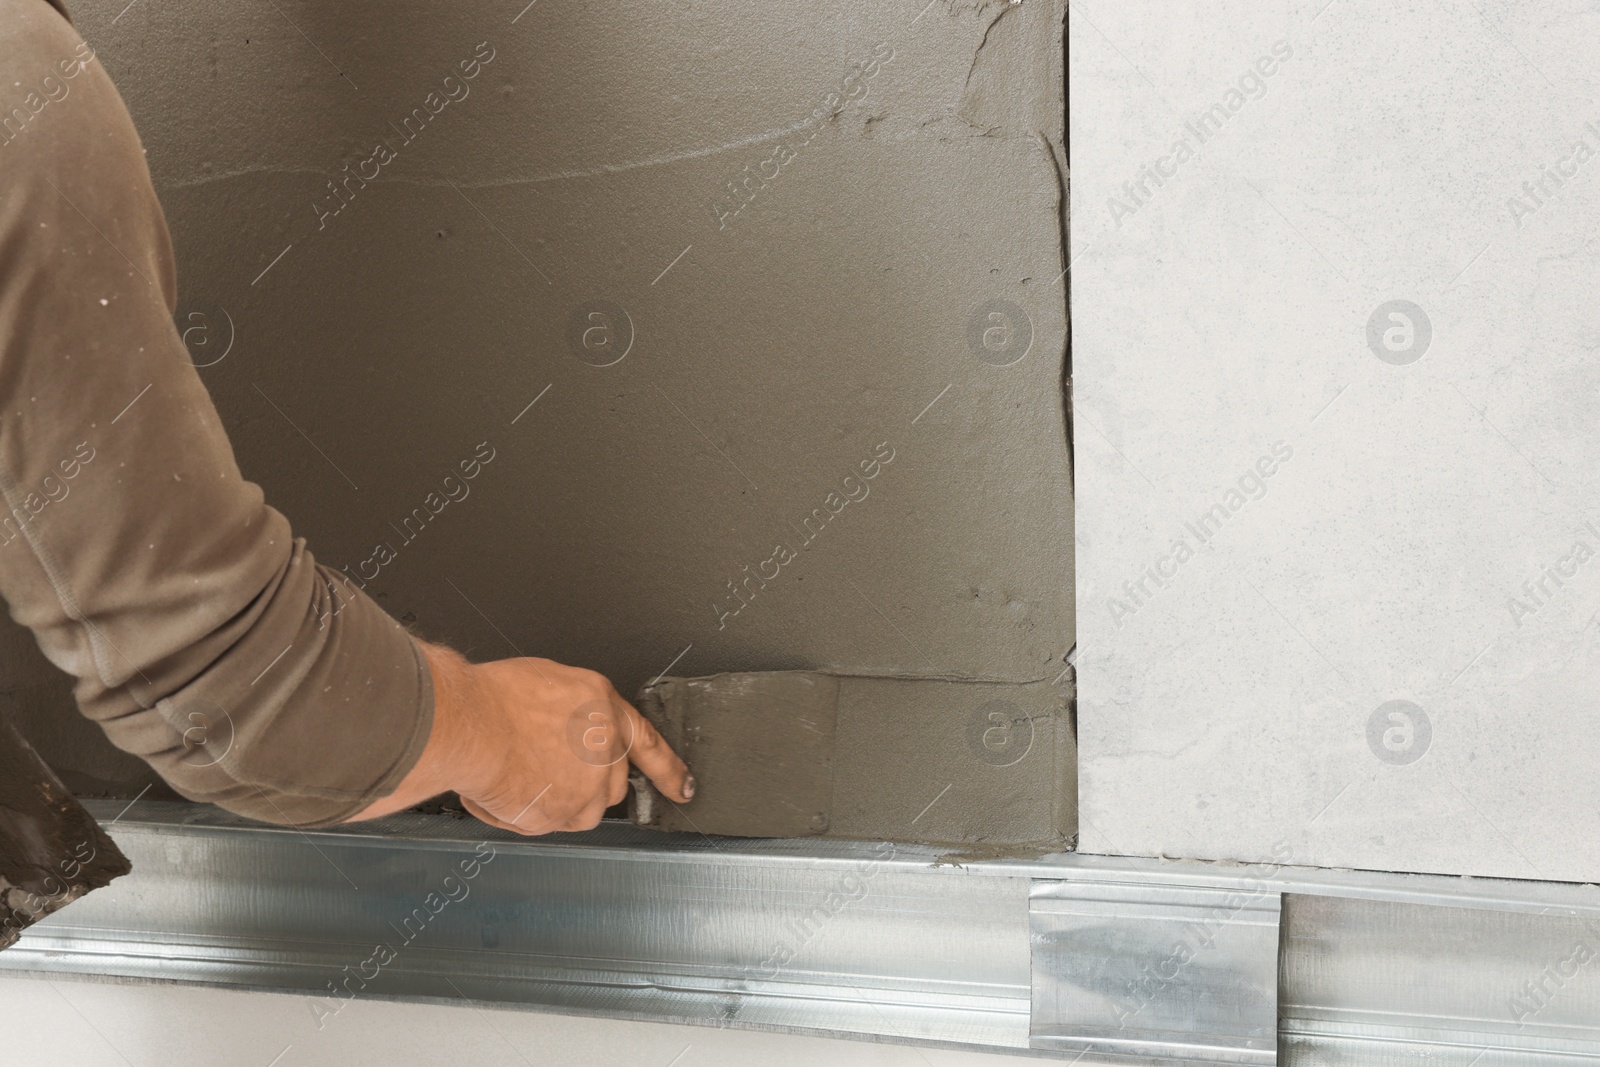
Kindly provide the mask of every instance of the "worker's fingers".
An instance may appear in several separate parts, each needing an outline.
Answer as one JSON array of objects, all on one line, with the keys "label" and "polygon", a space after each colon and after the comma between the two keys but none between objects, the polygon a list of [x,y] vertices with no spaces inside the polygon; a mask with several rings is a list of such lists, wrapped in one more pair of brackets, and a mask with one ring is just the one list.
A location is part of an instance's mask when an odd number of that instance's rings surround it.
[{"label": "worker's fingers", "polygon": [[629,753],[630,761],[640,769],[665,796],[680,803],[687,803],[694,795],[694,778],[683,761],[674,753],[651,724],[631,706],[619,698],[618,703],[627,716],[632,726],[632,743]]}]

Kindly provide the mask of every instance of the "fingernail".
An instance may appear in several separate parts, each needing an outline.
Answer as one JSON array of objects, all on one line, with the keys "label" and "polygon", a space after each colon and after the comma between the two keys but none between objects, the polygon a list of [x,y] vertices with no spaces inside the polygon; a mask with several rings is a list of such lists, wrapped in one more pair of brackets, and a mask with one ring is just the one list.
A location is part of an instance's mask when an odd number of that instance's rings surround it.
[{"label": "fingernail", "polygon": [[682,793],[686,800],[693,798],[696,788],[696,780],[693,774],[688,774],[685,778],[682,787]]}]

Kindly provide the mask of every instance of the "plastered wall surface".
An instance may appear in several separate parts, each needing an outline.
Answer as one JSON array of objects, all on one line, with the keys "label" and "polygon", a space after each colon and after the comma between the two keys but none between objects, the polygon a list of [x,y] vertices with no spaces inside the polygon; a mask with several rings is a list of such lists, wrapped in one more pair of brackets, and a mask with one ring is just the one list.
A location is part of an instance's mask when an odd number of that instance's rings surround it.
[{"label": "plastered wall surface", "polygon": [[1592,881],[1600,877],[1600,735],[1594,728],[1600,685],[1597,385],[1600,171],[1592,46],[1600,41],[1600,16],[1574,5],[1333,3],[1289,4],[1261,1],[1176,6],[1144,2],[1075,4],[1071,35],[1075,416],[1079,490],[1080,723],[1083,850]]},{"label": "plastered wall surface", "polygon": [[[1064,689],[1047,681],[1023,684],[859,676],[810,672],[758,672],[697,679],[663,679],[641,694],[639,710],[693,768],[702,784],[688,810],[671,803],[641,783],[629,814],[637,824],[658,829],[755,837],[827,836],[863,840],[908,840],[952,846],[954,855],[1035,854],[1068,850],[1076,833],[1076,751]],[[924,724],[967,723],[960,745],[947,732]]]},{"label": "plastered wall surface", "polygon": [[[128,100],[172,227],[180,269],[179,327],[231,434],[242,465],[323,561],[356,576],[394,615],[480,659],[532,653],[603,670],[625,694],[660,674],[805,667],[1043,685],[1059,682],[1073,634],[1070,474],[1060,386],[1065,340],[1062,7],[1051,3],[775,4],[138,4],[80,0],[75,19]],[[938,719],[885,726],[970,758],[966,734],[981,702]],[[138,784],[139,767],[90,768],[77,739],[51,753],[95,780]],[[81,724],[50,726],[56,702],[40,697],[26,715],[43,750]],[[932,796],[904,799],[913,816]]]}]

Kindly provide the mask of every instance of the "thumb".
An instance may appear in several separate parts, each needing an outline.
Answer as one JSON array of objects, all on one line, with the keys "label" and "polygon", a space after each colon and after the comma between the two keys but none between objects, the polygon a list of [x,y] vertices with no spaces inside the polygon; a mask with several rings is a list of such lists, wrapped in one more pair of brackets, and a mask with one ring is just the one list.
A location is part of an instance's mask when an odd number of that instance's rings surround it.
[{"label": "thumb", "polygon": [[695,794],[695,781],[687,766],[672,750],[652,725],[633,706],[619,700],[632,727],[633,742],[628,753],[630,761],[649,779],[662,794],[679,803],[687,803]]}]

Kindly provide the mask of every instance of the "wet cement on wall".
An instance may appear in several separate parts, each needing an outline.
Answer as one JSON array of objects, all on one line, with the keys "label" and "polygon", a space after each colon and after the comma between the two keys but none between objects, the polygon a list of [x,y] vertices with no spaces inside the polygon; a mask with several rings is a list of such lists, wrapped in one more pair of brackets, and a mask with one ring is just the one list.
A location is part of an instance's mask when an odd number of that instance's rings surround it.
[{"label": "wet cement on wall", "polygon": [[[138,6],[83,0],[74,13],[138,121],[179,254],[181,326],[245,468],[326,564],[349,569],[398,618],[481,659],[534,653],[603,670],[625,694],[662,674],[805,668],[1058,688],[1073,635],[1072,506],[1060,387],[1066,343],[1061,3],[585,4],[210,5],[193,0]],[[93,745],[22,647],[10,675],[32,696],[12,708],[76,788],[134,791],[149,778],[137,762]],[[910,756],[931,731],[957,744],[986,697],[965,707],[900,709],[880,726]],[[953,798],[980,764],[949,769]],[[892,773],[860,790],[911,788]],[[478,477],[461,479],[458,465],[477,456]]]},{"label": "wet cement on wall", "polygon": [[664,678],[642,692],[638,706],[692,768],[700,782],[694,803],[680,808],[638,778],[631,814],[637,824],[663,830],[759,837],[819,836],[872,840],[908,840],[1004,854],[1062,850],[1076,833],[1076,752],[1067,689],[1044,681],[1022,684],[792,671],[725,674],[697,679]]}]

